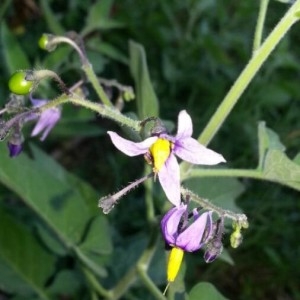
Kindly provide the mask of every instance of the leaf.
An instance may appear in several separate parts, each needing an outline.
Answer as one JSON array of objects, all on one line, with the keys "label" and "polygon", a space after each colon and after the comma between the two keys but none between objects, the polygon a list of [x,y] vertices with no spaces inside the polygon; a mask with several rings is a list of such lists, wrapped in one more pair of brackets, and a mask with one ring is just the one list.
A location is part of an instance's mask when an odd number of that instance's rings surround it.
[{"label": "leaf", "polygon": [[110,254],[112,251],[112,245],[111,240],[109,236],[109,228],[107,223],[103,216],[99,215],[94,219],[93,219],[88,231],[88,232],[84,241],[80,246],[80,249],[97,255]]},{"label": "leaf", "polygon": [[113,20],[110,17],[110,13],[113,2],[113,0],[103,0],[101,1],[96,1],[89,10],[89,12],[88,16],[86,20],[86,25],[81,34],[86,35],[90,33],[95,30],[105,30],[123,27],[125,25],[119,21]]},{"label": "leaf", "polygon": [[13,218],[6,213],[3,209],[0,209],[0,271],[0,289],[13,294],[19,294],[26,297],[28,299],[35,294],[39,296],[39,299],[49,299],[44,290],[44,286],[46,282],[52,274],[54,265],[54,257],[45,251],[37,242],[32,233],[27,230],[26,227],[15,222]]},{"label": "leaf", "polygon": [[54,281],[48,290],[49,293],[55,295],[73,295],[77,294],[82,285],[82,281],[80,277],[74,272],[67,270],[63,270],[56,275]]},{"label": "leaf", "polygon": [[143,46],[133,41],[129,41],[130,63],[130,70],[135,82],[136,88],[137,103],[138,115],[140,119],[144,119],[151,116],[157,117],[159,114],[159,106],[157,98],[151,82],[147,65],[146,59],[146,55]]},{"label": "leaf", "polygon": [[283,152],[285,149],[276,133],[266,127],[264,122],[260,122],[258,131],[259,137],[259,167],[262,171],[263,178],[273,181],[289,186],[295,189],[300,190],[300,166],[297,161],[293,161],[287,157],[287,155]]},{"label": "leaf", "polygon": [[6,146],[2,143],[0,146],[1,165],[0,172],[0,181],[20,196],[26,205],[32,209],[38,216],[43,223],[52,233],[65,249],[74,248],[81,240],[84,232],[88,223],[93,216],[98,213],[96,206],[97,199],[92,188],[85,183],[74,176],[72,176],[55,162],[40,151],[34,150],[35,161],[31,159],[23,153],[18,157],[14,159],[4,158],[8,156]]},{"label": "leaf", "polygon": [[202,300],[225,300],[229,298],[224,297],[215,287],[215,286],[210,283],[206,282],[202,282],[200,283],[199,283],[193,287],[189,294],[189,300],[197,300],[201,299]]},{"label": "leaf", "polygon": [[4,58],[3,59],[5,62],[9,73],[11,73],[11,74],[17,70],[24,69],[28,69],[30,68],[30,64],[28,59],[26,55],[23,51],[18,42],[16,38],[10,31],[7,26],[4,22],[2,22],[1,29],[2,49]]},{"label": "leaf", "polygon": [[294,162],[288,158],[285,154],[278,150],[269,150],[266,156],[263,168],[263,174],[265,178],[274,181],[279,182],[283,184],[291,187],[295,189],[300,190],[300,165]]},{"label": "leaf", "polygon": [[276,150],[277,149],[281,151],[285,151],[285,147],[281,142],[277,134],[265,126],[265,122],[260,122],[258,128],[259,149],[259,167],[262,167],[263,163],[264,163],[265,155],[268,149],[272,149]]}]

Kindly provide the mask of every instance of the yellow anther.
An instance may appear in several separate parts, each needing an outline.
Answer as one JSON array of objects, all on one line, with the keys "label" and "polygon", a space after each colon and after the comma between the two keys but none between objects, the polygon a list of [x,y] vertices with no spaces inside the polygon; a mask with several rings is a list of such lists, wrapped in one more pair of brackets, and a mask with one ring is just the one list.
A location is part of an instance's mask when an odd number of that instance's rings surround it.
[{"label": "yellow anther", "polygon": [[167,278],[168,282],[173,282],[175,279],[177,275],[181,265],[184,253],[184,252],[182,249],[175,247],[171,250],[168,260],[167,271]]},{"label": "yellow anther", "polygon": [[159,138],[150,148],[150,152],[153,158],[154,166],[153,170],[155,173],[159,172],[161,168],[168,158],[170,154],[171,150],[171,142],[165,139]]}]

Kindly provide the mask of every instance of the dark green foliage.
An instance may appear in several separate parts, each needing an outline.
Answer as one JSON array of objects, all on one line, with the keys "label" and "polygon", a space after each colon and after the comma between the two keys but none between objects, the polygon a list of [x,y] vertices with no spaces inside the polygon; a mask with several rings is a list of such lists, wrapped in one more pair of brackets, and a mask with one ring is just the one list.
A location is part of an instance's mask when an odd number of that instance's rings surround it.
[{"label": "dark green foliage", "polygon": [[[195,137],[197,137],[251,56],[253,35],[257,18],[259,1],[186,0],[154,1],[147,0],[51,1],[41,0],[29,7],[27,1],[14,1],[3,11],[4,19],[1,24],[0,103],[2,108],[9,96],[7,83],[11,74],[20,69],[48,68],[58,73],[69,86],[79,80],[81,72],[78,57],[65,44],[49,54],[38,49],[38,41],[43,32],[59,34],[73,30],[82,34],[88,55],[97,75],[127,85],[135,86],[136,103],[131,102],[125,105],[126,113],[135,113],[141,119],[149,115],[157,115],[175,123],[179,111],[185,109],[192,115]],[[126,196],[109,216],[105,217],[97,207],[97,199],[113,191],[143,175],[143,158],[131,159],[116,151],[105,134],[106,130],[120,130],[113,122],[99,118],[92,112],[64,106],[62,119],[42,147],[48,155],[29,143],[40,143],[26,136],[25,153],[13,160],[9,159],[5,142],[0,145],[0,298],[7,299],[97,299],[93,293],[93,280],[100,280],[106,288],[111,288],[136,261],[147,243],[150,233],[145,219],[144,186]],[[300,166],[298,153],[300,148],[299,103],[300,99],[299,28],[297,24],[267,60],[209,147],[222,153],[228,162],[226,167],[250,169],[258,166],[264,178],[279,183],[257,182],[253,179],[214,178],[190,179],[185,185],[198,191],[223,208],[243,211],[248,215],[250,226],[240,247],[229,251],[228,256],[209,265],[203,263],[201,251],[186,258],[185,288],[180,280],[173,290],[186,290],[190,300],[207,299],[296,299],[300,297],[299,200]],[[162,291],[165,285],[164,245],[161,240],[150,267],[150,277]],[[286,4],[270,1],[264,33],[265,37],[288,8]],[[123,299],[154,299],[141,282],[136,281]],[[34,93],[39,97],[55,98],[61,92],[55,83],[45,80]],[[161,214],[161,189],[155,185],[154,196],[157,214]],[[90,89],[82,91],[92,99],[95,95]]]}]

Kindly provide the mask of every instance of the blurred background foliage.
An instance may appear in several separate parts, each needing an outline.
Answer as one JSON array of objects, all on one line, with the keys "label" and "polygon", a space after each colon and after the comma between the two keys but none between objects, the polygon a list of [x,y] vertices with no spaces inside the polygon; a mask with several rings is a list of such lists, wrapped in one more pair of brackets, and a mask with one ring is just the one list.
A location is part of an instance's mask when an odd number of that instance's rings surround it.
[{"label": "blurred background foliage", "polygon": [[[79,251],[92,261],[92,267],[96,266],[99,277],[109,274],[104,281],[108,287],[113,285],[135,261],[145,244],[147,236],[142,188],[128,195],[108,217],[103,217],[97,208],[97,198],[116,190],[143,172],[143,159],[131,160],[116,152],[105,135],[107,129],[119,130],[116,125],[89,112],[65,106],[62,120],[42,145],[37,139],[27,138],[25,144],[28,155],[9,161],[5,145],[1,143],[0,176],[2,184],[0,188],[0,299],[34,299],[32,291],[42,300],[46,291],[56,299],[94,299],[89,293],[89,284],[80,266],[80,261],[72,256]],[[104,0],[65,0],[5,0],[0,3],[1,30],[0,91],[2,96],[0,102],[3,107],[9,95],[7,84],[10,74],[16,70],[26,68],[48,68],[57,72],[69,86],[81,78],[80,67],[77,55],[66,46],[62,46],[52,53],[45,53],[38,48],[37,42],[43,32],[58,34],[73,30],[83,35],[87,54],[97,74],[103,78],[117,80],[124,85],[135,86],[130,72],[128,42],[134,40],[144,46],[152,82],[160,104],[160,118],[175,121],[180,110],[185,109],[192,115],[195,137],[199,134],[220,102],[251,56],[253,35],[260,1],[180,0],[124,0],[120,1]],[[299,195],[296,191],[273,183],[240,178],[235,189],[236,204],[248,215],[250,226],[245,235],[243,244],[236,250],[229,250],[233,263],[221,259],[207,266],[198,252],[187,256],[186,288],[188,292],[199,281],[209,281],[228,299],[299,299],[300,233],[300,208]],[[279,135],[288,155],[292,158],[299,152],[300,144],[299,106],[300,96],[299,82],[300,76],[299,25],[296,25],[280,44],[257,75],[209,147],[223,154],[231,168],[251,168],[257,166],[257,123],[262,120]],[[165,282],[162,240],[149,272],[155,283],[163,287]],[[268,33],[288,8],[287,4],[270,0],[264,34]],[[63,186],[71,195],[73,205],[63,206],[63,213],[59,214],[62,199],[55,199],[53,187]],[[54,83],[44,82],[36,93],[40,97],[54,98],[59,92]],[[123,299],[149,299],[141,283],[137,282]],[[27,274],[33,274],[34,288],[30,291],[24,277],[11,274],[12,264]],[[125,105],[125,112],[135,111],[134,101]],[[53,198],[52,204],[42,204],[39,197]],[[25,177],[32,178],[26,186],[20,187]],[[29,186],[44,190],[35,195]],[[62,234],[59,242],[51,235]],[[52,157],[48,157],[36,147],[40,147]],[[206,185],[215,185],[212,178]],[[199,299],[190,293],[191,299]],[[43,180],[36,174],[43,174]]]}]

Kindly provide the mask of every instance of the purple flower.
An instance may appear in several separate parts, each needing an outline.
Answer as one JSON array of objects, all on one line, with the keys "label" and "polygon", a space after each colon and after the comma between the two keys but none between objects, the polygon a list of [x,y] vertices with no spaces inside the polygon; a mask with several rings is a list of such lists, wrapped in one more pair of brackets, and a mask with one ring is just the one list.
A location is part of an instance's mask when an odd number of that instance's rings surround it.
[{"label": "purple flower", "polygon": [[187,252],[193,252],[198,250],[211,239],[212,235],[213,228],[212,223],[212,211],[205,212],[200,214],[195,208],[193,212],[192,220],[189,220],[189,217],[187,209],[187,205],[180,204],[180,207],[174,207],[167,212],[163,218],[161,222],[161,227],[163,235],[166,241],[170,246],[174,247],[179,248]]},{"label": "purple flower", "polygon": [[198,143],[198,141],[192,138],[193,127],[191,118],[185,110],[182,110],[178,116],[178,128],[175,137],[162,132],[155,134],[155,136],[150,137],[141,142],[137,143],[120,137],[117,133],[109,131],[108,132],[113,143],[118,149],[129,156],[135,156],[144,154],[146,159],[152,162],[154,167],[153,168],[154,173],[157,174],[162,187],[171,203],[178,207],[180,204],[180,172],[178,163],[175,155],[176,155],[183,160],[194,164],[213,165],[226,161],[223,156],[213,151]]},{"label": "purple flower", "polygon": [[[30,120],[38,118],[38,120],[31,134],[31,136],[35,136],[41,133],[42,133],[41,139],[39,140],[44,141],[49,133],[56,124],[60,118],[61,116],[61,109],[57,107],[53,107],[46,110],[39,115],[35,115],[30,118]],[[39,107],[47,103],[47,100],[37,99],[33,99],[31,96],[31,101],[34,107]]]}]

